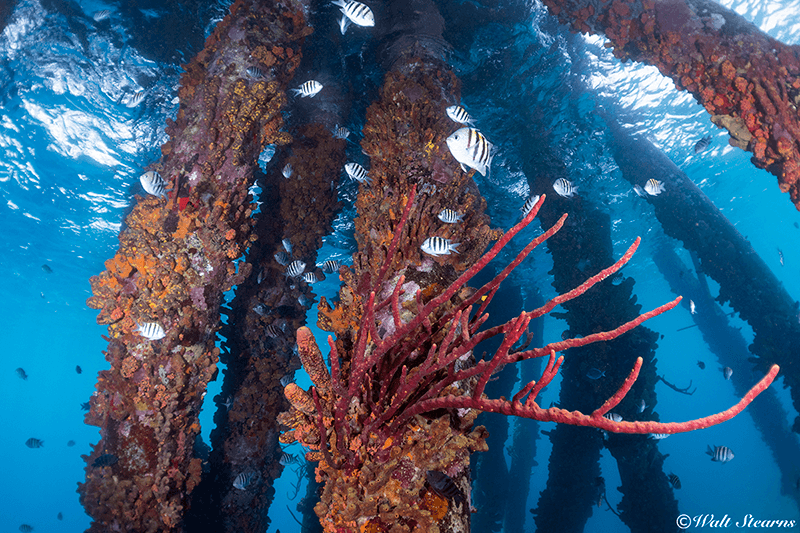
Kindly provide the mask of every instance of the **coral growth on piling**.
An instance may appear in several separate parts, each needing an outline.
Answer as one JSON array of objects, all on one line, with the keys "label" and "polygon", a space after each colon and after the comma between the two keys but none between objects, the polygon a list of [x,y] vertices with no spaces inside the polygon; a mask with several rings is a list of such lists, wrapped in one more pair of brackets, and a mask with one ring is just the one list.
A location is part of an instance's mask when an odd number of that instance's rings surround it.
[{"label": "coral growth on piling", "polygon": [[550,11],[574,31],[606,34],[617,58],[635,60],[656,66],[663,75],[670,77],[678,88],[688,90],[712,116],[711,120],[718,126],[729,130],[731,145],[753,152],[752,163],[778,176],[781,191],[790,193],[792,202],[800,209],[800,72],[800,47],[787,45],[766,35],[735,13],[715,3],[695,0],[673,0],[662,2],[650,0],[615,0],[608,2],[589,0],[544,0]]},{"label": "coral growth on piling", "polygon": [[[106,264],[106,270],[91,280],[93,295],[86,304],[100,310],[97,323],[109,325],[107,357],[112,369],[100,373],[86,422],[101,427],[101,440],[86,459],[86,481],[79,486],[82,504],[94,521],[89,531],[171,531],[179,526],[188,495],[200,480],[201,460],[193,457],[193,446],[199,430],[198,416],[207,383],[215,376],[219,352],[215,345],[222,293],[245,279],[252,269],[248,263],[234,264],[251,241],[252,209],[247,197],[257,157],[266,144],[285,144],[291,139],[282,129],[280,110],[287,100],[283,91],[299,61],[300,39],[309,33],[300,3],[286,2],[282,6],[239,0],[207,40],[205,49],[187,66],[179,89],[180,105],[176,119],[166,127],[171,139],[161,147],[162,159],[153,166],[171,187],[168,199],[139,196],[120,236],[120,250]],[[150,341],[136,332],[136,326],[155,322],[165,330],[165,338]],[[114,464],[98,467],[95,458],[108,453],[119,459]],[[245,71],[252,65],[269,74],[256,80]]]},{"label": "coral growth on piling", "polygon": [[[680,297],[613,329],[524,351],[513,350],[531,319],[551,311],[555,306],[578,297],[595,284],[615,273],[630,259],[638,244],[638,239],[619,261],[562,295],[499,326],[478,331],[488,317],[484,311],[502,281],[537,246],[560,229],[566,217],[531,242],[495,278],[454,304],[451,299],[538,213],[543,197],[525,219],[502,237],[487,253],[436,296],[424,303],[421,289],[410,295],[401,274],[390,293],[381,292],[386,267],[371,280],[355,342],[344,352],[330,339],[330,371],[308,329],[298,330],[298,343],[301,359],[315,385],[307,392],[292,383],[284,391],[293,408],[279,420],[291,428],[280,438],[284,442],[298,441],[314,450],[306,457],[320,461],[317,477],[336,488],[318,507],[324,528],[333,531],[378,523],[393,531],[404,531],[419,527],[430,532],[435,524],[429,512],[420,509],[417,501],[410,506],[407,499],[421,493],[426,471],[446,468],[441,459],[448,453],[466,453],[484,446],[482,428],[470,429],[478,410],[628,433],[678,433],[722,423],[740,412],[773,381],[779,370],[776,365],[738,404],[721,413],[681,423],[612,421],[604,416],[622,400],[637,378],[642,363],[641,357],[615,394],[590,414],[553,407],[543,410],[535,401],[537,395],[556,375],[564,357],[556,359],[554,352],[618,337],[648,319],[676,306]],[[526,384],[510,399],[488,399],[483,393],[486,384],[504,365],[549,354],[549,361],[540,379]],[[414,454],[421,429],[437,423],[448,429],[442,435],[427,433],[423,442],[437,452],[426,460],[434,462],[424,471]],[[386,251],[387,266],[393,260],[416,196],[412,188],[395,237]],[[502,334],[502,343],[492,358],[474,362],[472,351],[483,340]],[[388,483],[396,475],[406,481],[396,488]],[[378,483],[369,472],[383,472]]]}]

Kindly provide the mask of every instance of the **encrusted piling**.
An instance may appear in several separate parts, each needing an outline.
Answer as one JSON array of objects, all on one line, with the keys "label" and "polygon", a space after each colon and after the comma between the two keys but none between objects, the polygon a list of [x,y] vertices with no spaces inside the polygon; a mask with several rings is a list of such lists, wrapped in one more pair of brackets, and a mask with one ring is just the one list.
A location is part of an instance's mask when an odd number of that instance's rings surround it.
[{"label": "encrusted piling", "polygon": [[[207,384],[215,375],[219,352],[215,346],[222,292],[243,281],[252,272],[250,263],[234,264],[251,241],[252,209],[248,196],[258,155],[267,144],[287,144],[292,138],[283,131],[280,111],[287,101],[283,89],[299,63],[300,40],[311,31],[304,23],[302,3],[290,1],[279,5],[247,0],[238,0],[207,41],[204,49],[188,64],[179,89],[180,105],[176,120],[168,120],[169,141],[161,147],[162,158],[147,169],[159,172],[167,183],[169,197],[139,196],[120,236],[120,250],[106,262],[106,270],[91,280],[93,295],[86,304],[99,310],[98,323],[108,325],[108,348],[105,353],[112,369],[100,372],[86,422],[101,427],[101,440],[86,459],[86,481],[79,486],[82,504],[94,520],[89,531],[175,531],[181,520],[189,495],[200,479],[201,459],[192,457],[193,444],[199,431],[198,416]],[[159,340],[147,340],[135,328],[152,323],[160,325],[167,335]]]},{"label": "encrusted piling", "polygon": [[729,132],[731,145],[753,152],[753,163],[777,176],[781,190],[790,193],[792,202],[800,209],[800,59],[800,46],[787,45],[768,36],[734,12],[710,0],[615,0],[604,2],[597,0],[544,0],[550,11],[574,31],[605,34],[613,47],[615,56],[623,60],[630,59],[656,66],[663,75],[670,77],[678,88],[689,91],[710,114],[712,122]]}]

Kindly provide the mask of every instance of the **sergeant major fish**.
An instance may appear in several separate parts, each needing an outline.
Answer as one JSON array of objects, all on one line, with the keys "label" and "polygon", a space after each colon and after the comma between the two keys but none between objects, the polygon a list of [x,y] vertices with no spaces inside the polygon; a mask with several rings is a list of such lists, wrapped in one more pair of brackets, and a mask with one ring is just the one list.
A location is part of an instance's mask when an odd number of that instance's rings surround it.
[{"label": "sergeant major fish", "polygon": [[710,456],[712,461],[724,463],[731,461],[734,457],[733,453],[728,447],[724,446],[715,446],[713,451],[709,445],[706,454]]},{"label": "sergeant major fish", "polygon": [[461,243],[453,243],[448,239],[441,237],[436,236],[425,239],[421,246],[422,251],[434,256],[447,255],[452,251],[459,254],[457,247]]},{"label": "sergeant major fish", "polygon": [[339,271],[341,264],[339,260],[327,260],[320,265],[319,265],[323,272],[327,274],[332,274]]},{"label": "sergeant major fish", "polygon": [[454,105],[446,108],[446,112],[449,118],[455,122],[462,124],[473,125],[473,119],[463,107],[459,105]]},{"label": "sergeant major fish", "polygon": [[709,135],[703,137],[696,143],[694,147],[694,151],[696,154],[702,152],[707,149],[711,142],[712,137]]},{"label": "sergeant major fish", "polygon": [[555,192],[560,196],[568,198],[573,196],[578,190],[578,186],[574,186],[572,182],[564,178],[559,178],[553,185]]},{"label": "sergeant major fish", "polygon": [[166,183],[158,172],[152,171],[153,170],[146,172],[140,176],[140,181],[143,188],[148,194],[159,197],[166,197]]},{"label": "sergeant major fish", "polygon": [[28,376],[23,368],[19,367],[15,371],[19,378],[23,380],[27,380]]},{"label": "sergeant major fish", "polygon": [[286,274],[290,277],[300,277],[303,273],[307,264],[302,261],[296,260],[291,263],[287,266]]},{"label": "sergeant major fish", "polygon": [[241,490],[245,490],[250,484],[254,476],[252,472],[247,473],[243,472],[237,475],[232,484],[234,488]]},{"label": "sergeant major fish", "polygon": [[460,213],[448,208],[444,208],[438,215],[439,220],[445,223],[452,224],[462,221],[464,214]]},{"label": "sergeant major fish", "polygon": [[166,335],[165,331],[162,326],[157,323],[151,322],[147,323],[138,324],[134,331],[138,333],[142,336],[151,341],[159,340],[165,337]]},{"label": "sergeant major fish", "polygon": [[680,489],[681,487],[681,483],[679,477],[673,473],[669,473],[668,479],[671,485],[676,489]]},{"label": "sergeant major fish", "polygon": [[343,126],[338,126],[338,123],[334,128],[332,134],[334,138],[345,140],[349,137],[350,133],[349,129]]},{"label": "sergeant major fish", "polygon": [[526,201],[521,209],[522,217],[525,218],[530,212],[539,200],[541,195],[531,195]]},{"label": "sergeant major fish", "polygon": [[44,442],[37,438],[33,438],[33,437],[26,440],[25,445],[31,449],[35,449],[43,447]]},{"label": "sergeant major fish", "polygon": [[651,178],[647,182],[644,186],[644,190],[648,195],[652,196],[656,196],[665,191],[665,185],[661,181]]},{"label": "sergeant major fish", "polygon": [[432,490],[445,499],[452,500],[457,504],[464,504],[466,499],[463,493],[455,483],[451,477],[442,472],[430,470],[426,472],[426,480]]},{"label": "sergeant major fish", "polygon": [[366,5],[360,2],[353,0],[333,0],[333,4],[339,7],[343,15],[340,24],[340,31],[343,36],[351,23],[364,27],[373,27],[375,23],[374,15],[371,9]]},{"label": "sergeant major fish", "polygon": [[344,168],[349,177],[361,183],[371,184],[371,180],[368,175],[368,172],[360,164],[356,163],[347,163]]},{"label": "sergeant major fish", "polygon": [[493,145],[477,130],[473,128],[464,127],[451,134],[446,140],[449,150],[458,163],[459,162],[463,171],[468,173],[468,168],[472,168],[476,170],[484,177],[488,174],[493,157]]},{"label": "sergeant major fish", "polygon": [[323,86],[322,84],[315,80],[309,80],[296,89],[290,89],[293,93],[302,97],[313,97],[322,90]]}]

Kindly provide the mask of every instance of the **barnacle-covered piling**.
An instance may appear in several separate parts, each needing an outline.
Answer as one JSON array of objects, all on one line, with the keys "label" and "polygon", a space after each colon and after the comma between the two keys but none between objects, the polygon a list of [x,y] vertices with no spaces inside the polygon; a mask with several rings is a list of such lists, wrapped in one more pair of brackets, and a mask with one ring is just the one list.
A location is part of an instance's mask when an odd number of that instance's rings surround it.
[{"label": "barnacle-covered piling", "polygon": [[731,145],[753,152],[753,163],[777,176],[781,190],[790,193],[792,202],[800,209],[800,56],[800,46],[789,46],[766,35],[734,12],[709,0],[614,0],[606,2],[595,0],[544,0],[551,12],[574,31],[604,34],[610,41],[618,58],[635,60],[656,66],[663,75],[670,77],[678,88],[689,91],[710,114],[712,122],[729,132]]},{"label": "barnacle-covered piling", "polygon": [[[176,119],[167,121],[170,140],[161,147],[162,159],[152,166],[171,187],[168,199],[151,196],[139,198],[125,222],[117,254],[106,262],[106,270],[91,280],[93,295],[86,303],[99,311],[98,323],[107,324],[109,345],[106,354],[112,369],[100,373],[86,422],[101,427],[101,440],[86,459],[86,481],[79,486],[82,504],[94,520],[89,531],[171,531],[177,528],[187,504],[187,497],[200,480],[201,460],[192,456],[193,445],[200,428],[197,418],[208,381],[215,375],[219,352],[215,346],[222,292],[243,281],[252,272],[250,263],[234,264],[251,242],[252,208],[247,195],[258,155],[266,144],[287,144],[291,137],[283,131],[280,111],[287,99],[283,89],[300,61],[300,42],[307,33],[301,2],[268,3],[238,0],[207,41],[204,49],[188,64],[179,89],[180,105]],[[163,339],[149,340],[136,332],[136,327],[156,323],[167,333]],[[100,467],[95,461],[101,454],[112,454],[118,462]],[[257,78],[246,71],[255,66],[264,74]]]}]

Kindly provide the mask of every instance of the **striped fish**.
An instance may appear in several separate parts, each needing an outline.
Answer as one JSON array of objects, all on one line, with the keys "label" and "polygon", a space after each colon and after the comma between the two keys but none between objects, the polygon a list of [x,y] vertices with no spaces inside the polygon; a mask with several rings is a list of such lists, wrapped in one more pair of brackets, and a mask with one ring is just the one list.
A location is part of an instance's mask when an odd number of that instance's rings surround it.
[{"label": "striped fish", "polygon": [[127,98],[127,100],[125,104],[127,108],[132,108],[137,106],[143,99],[146,93],[145,89],[135,92]]},{"label": "striped fish", "polygon": [[282,452],[278,462],[282,465],[296,464],[300,462],[299,457],[293,454],[290,454],[286,452]]},{"label": "striped fish", "polygon": [[694,147],[694,151],[696,154],[702,152],[707,149],[711,142],[712,137],[709,135],[703,137],[696,143]]},{"label": "striped fish", "polygon": [[731,461],[734,457],[733,453],[728,447],[724,446],[715,446],[713,451],[709,445],[706,452],[712,459],[710,460],[714,461],[724,463]]},{"label": "striped fish", "polygon": [[332,274],[339,271],[341,264],[340,260],[328,260],[319,265],[322,271],[327,274]]},{"label": "striped fish", "polygon": [[647,436],[656,440],[661,440],[666,438],[670,436],[670,434],[662,433],[651,433]]},{"label": "striped fish", "polygon": [[285,251],[280,251],[275,254],[274,255],[275,260],[282,266],[284,266],[288,265],[291,258]]},{"label": "striped fish", "polygon": [[623,417],[617,413],[605,413],[607,414],[603,415],[604,417],[616,423],[621,422],[623,421]]},{"label": "striped fish", "polygon": [[459,213],[449,208],[444,208],[438,215],[439,220],[445,223],[452,224],[462,221],[464,214]]},{"label": "striped fish", "polygon": [[147,323],[137,324],[137,326],[134,330],[134,332],[137,332],[142,336],[149,340],[153,341],[161,339],[165,337],[166,335],[165,331],[162,326],[157,323],[151,322]]},{"label": "striped fish", "polygon": [[338,123],[334,128],[332,134],[334,138],[346,140],[350,134],[350,130],[343,126],[338,126]]},{"label": "striped fish", "polygon": [[265,329],[265,333],[268,337],[272,338],[276,338],[281,337],[282,333],[282,329],[273,324],[268,324]]},{"label": "striped fish", "polygon": [[441,237],[436,236],[427,238],[422,244],[421,248],[423,252],[436,256],[443,255],[447,255],[452,251],[458,253],[457,247],[461,243],[453,243],[448,239]]},{"label": "striped fish", "polygon": [[564,178],[560,178],[552,185],[556,193],[563,197],[571,197],[578,191],[578,187],[573,185],[570,181]]},{"label": "striped fish", "polygon": [[258,79],[263,77],[263,71],[258,67],[254,66],[246,69],[246,72],[249,77],[256,79]]},{"label": "striped fish", "polygon": [[313,284],[317,282],[322,281],[324,278],[320,276],[317,272],[311,271],[312,272],[307,272],[302,275],[302,279],[308,283]]},{"label": "striped fish", "polygon": [[426,474],[426,480],[432,490],[445,499],[452,500],[456,503],[464,504],[466,500],[463,493],[455,483],[451,477],[442,472],[429,470]]},{"label": "striped fish", "polygon": [[651,178],[646,183],[643,188],[646,193],[651,196],[657,196],[665,190],[665,185],[657,179]]},{"label": "striped fish", "polygon": [[21,524],[18,529],[23,533],[29,533],[33,531],[34,531],[34,527],[30,525],[26,524]]},{"label": "striped fish", "polygon": [[473,125],[473,119],[463,107],[459,105],[454,105],[446,108],[446,112],[449,118],[455,122],[463,124]]},{"label": "striped fish", "polygon": [[343,16],[340,22],[340,30],[343,36],[351,23],[364,27],[371,27],[375,25],[374,15],[371,9],[363,3],[353,0],[333,0],[333,4],[340,7]]},{"label": "striped fish", "polygon": [[302,97],[312,97],[322,90],[323,86],[322,84],[314,80],[309,80],[296,89],[290,89],[293,93]]},{"label": "striped fish", "polygon": [[347,163],[344,168],[349,177],[361,183],[371,184],[371,180],[368,175],[368,172],[362,166],[357,163]]},{"label": "striped fish", "polygon": [[93,467],[105,467],[115,465],[118,461],[118,457],[113,454],[106,453],[101,455],[96,458],[92,464]]},{"label": "striped fish", "polygon": [[521,210],[523,219],[527,216],[539,200],[541,195],[531,195],[526,201]]},{"label": "striped fish", "polygon": [[676,489],[681,489],[681,483],[679,477],[673,473],[669,473],[668,479],[671,485]]},{"label": "striped fish", "polygon": [[468,173],[468,168],[473,168],[479,172],[482,176],[486,176],[489,170],[493,156],[493,146],[477,129],[464,127],[458,130],[445,139],[449,149],[454,158],[459,162],[463,171]]},{"label": "striped fish", "polygon": [[307,264],[302,261],[296,260],[291,263],[287,266],[286,274],[290,277],[300,277],[303,273]]},{"label": "striped fish", "polygon": [[140,181],[143,188],[150,195],[161,197],[166,197],[166,183],[158,172],[152,170],[145,173],[140,176]]},{"label": "striped fish", "polygon": [[41,448],[44,444],[42,440],[35,438],[28,438],[30,439],[26,440],[25,445],[30,448],[33,449]]},{"label": "striped fish", "polygon": [[245,490],[250,484],[254,475],[251,471],[247,473],[243,472],[237,475],[232,484],[234,488],[241,490]]},{"label": "striped fish", "polygon": [[295,380],[293,375],[288,374],[283,376],[280,380],[280,382],[281,386],[285,387],[290,383],[294,383]]}]

